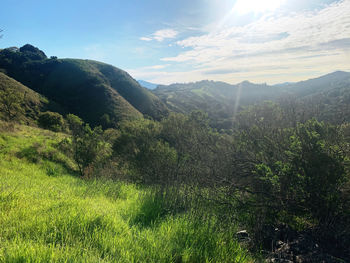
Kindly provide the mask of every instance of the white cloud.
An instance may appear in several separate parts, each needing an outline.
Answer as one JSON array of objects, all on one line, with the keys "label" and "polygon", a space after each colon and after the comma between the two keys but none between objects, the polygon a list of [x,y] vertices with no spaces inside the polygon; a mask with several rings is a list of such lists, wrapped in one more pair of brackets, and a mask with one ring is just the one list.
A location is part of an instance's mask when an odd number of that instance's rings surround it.
[{"label": "white cloud", "polygon": [[152,38],[146,37],[141,37],[140,40],[147,41],[152,41]]},{"label": "white cloud", "polygon": [[155,32],[150,36],[148,37],[141,37],[140,40],[147,41],[155,40],[161,42],[165,40],[166,39],[171,39],[175,38],[178,34],[178,32],[172,29],[163,29]]},{"label": "white cloud", "polygon": [[[173,57],[163,57],[161,61],[173,62],[189,66],[192,70],[184,72],[167,72],[159,70],[148,75],[148,79],[158,83],[165,83],[195,81],[208,78],[230,82],[236,82],[247,79],[254,81],[271,83],[304,79],[305,77],[316,76],[336,70],[350,70],[350,0],[341,0],[317,10],[310,12],[305,11],[290,14],[265,16],[247,25],[230,27],[205,34],[201,36],[191,37],[176,42],[178,46],[186,48],[186,50]],[[133,73],[146,76],[148,71],[142,70],[137,70]],[[151,36],[155,39],[155,34]]]},{"label": "white cloud", "polygon": [[171,65],[169,64],[165,64],[161,65],[156,65],[143,68],[147,70],[152,70],[163,69]]}]

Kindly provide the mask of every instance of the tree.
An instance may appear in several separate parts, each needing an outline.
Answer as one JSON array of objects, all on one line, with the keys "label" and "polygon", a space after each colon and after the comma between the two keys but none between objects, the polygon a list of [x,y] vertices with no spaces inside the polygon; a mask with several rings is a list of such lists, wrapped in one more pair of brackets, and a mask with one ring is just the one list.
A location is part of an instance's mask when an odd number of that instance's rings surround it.
[{"label": "tree", "polygon": [[23,103],[24,99],[23,95],[19,91],[12,87],[2,87],[0,90],[0,112],[4,113],[6,121],[11,121],[15,119],[21,114],[23,114],[23,110],[21,107],[22,102]]},{"label": "tree", "polygon": [[111,153],[111,145],[104,140],[103,132],[101,127],[96,127],[92,130],[88,124],[84,124],[82,120],[78,117],[70,113],[67,117],[68,124],[72,134],[71,149],[73,157],[78,167],[81,176],[87,175],[89,171],[93,170],[95,165],[102,163]]}]

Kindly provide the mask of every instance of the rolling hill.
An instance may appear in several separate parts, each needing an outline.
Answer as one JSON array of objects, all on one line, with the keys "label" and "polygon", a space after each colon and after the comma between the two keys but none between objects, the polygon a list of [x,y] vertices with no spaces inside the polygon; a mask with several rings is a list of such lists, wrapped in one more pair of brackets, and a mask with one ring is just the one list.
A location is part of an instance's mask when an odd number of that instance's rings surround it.
[{"label": "rolling hill", "polygon": [[245,106],[251,105],[268,100],[277,101],[283,98],[291,98],[296,99],[300,102],[304,100],[311,100],[326,105],[330,104],[333,108],[341,103],[346,104],[350,95],[350,73],[346,72],[339,71],[316,78],[295,83],[282,84],[278,85],[256,84],[247,81],[234,85],[222,82],[210,81],[203,81],[185,84],[160,85],[153,91],[171,110],[182,113],[188,113],[195,110],[201,110],[208,113],[213,126],[220,128],[227,128],[231,123],[234,114]]},{"label": "rolling hill", "polygon": [[55,56],[48,59],[44,53],[39,49],[27,44],[19,49],[15,48],[4,49],[0,51],[0,69],[9,76],[13,78],[60,105],[65,112],[69,112],[77,115],[93,125],[103,124],[105,126],[114,126],[118,121],[126,119],[135,119],[146,115],[158,120],[169,113],[166,106],[153,94],[145,88],[141,87],[129,74],[122,70],[107,64],[90,60],[70,59],[57,59]]}]

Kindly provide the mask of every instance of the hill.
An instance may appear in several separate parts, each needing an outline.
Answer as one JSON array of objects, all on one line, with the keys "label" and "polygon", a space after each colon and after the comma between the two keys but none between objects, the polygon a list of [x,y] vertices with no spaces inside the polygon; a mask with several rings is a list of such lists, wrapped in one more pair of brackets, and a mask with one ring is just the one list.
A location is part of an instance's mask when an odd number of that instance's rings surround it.
[{"label": "hill", "polygon": [[158,119],[167,114],[167,109],[163,103],[154,95],[145,88],[141,87],[129,74],[122,70],[107,64],[90,60],[70,59],[57,59],[55,56],[48,59],[44,53],[38,49],[30,45],[25,45],[19,49],[15,48],[4,49],[0,51],[0,67],[6,74],[53,101],[59,104],[67,112],[73,113],[81,117],[86,121],[94,125],[101,124],[105,126],[112,126],[117,122],[124,119],[133,119],[140,118],[143,114]]},{"label": "hill", "polygon": [[317,78],[307,80],[294,83],[289,83],[277,85],[274,86],[279,88],[283,91],[298,97],[304,97],[310,95],[314,95],[319,93],[326,92],[330,91],[334,89],[350,88],[350,72],[337,71],[332,73],[321,76]]},{"label": "hill", "polygon": [[158,88],[153,91],[172,111],[183,113],[189,113],[195,110],[201,110],[208,113],[209,117],[212,121],[212,125],[222,128],[230,125],[232,117],[241,106],[255,103],[263,100],[267,100],[275,97],[277,88],[263,84],[254,84],[246,81],[236,85],[231,85],[223,82],[209,81],[205,80],[200,82],[185,84],[174,84],[167,86],[160,85]]},{"label": "hill", "polygon": [[255,84],[248,81],[233,85],[222,82],[210,81],[203,81],[185,84],[160,85],[153,91],[168,107],[174,111],[182,113],[188,113],[195,110],[201,110],[207,112],[212,121],[212,125],[219,128],[229,128],[231,124],[235,114],[245,106],[251,105],[268,100],[274,101],[278,101],[283,98],[291,98],[296,99],[300,102],[306,100],[316,102],[323,101],[324,104],[330,104],[338,107],[340,102],[346,103],[347,99],[350,95],[350,73],[338,71],[321,77],[295,83],[290,83],[277,85]]}]

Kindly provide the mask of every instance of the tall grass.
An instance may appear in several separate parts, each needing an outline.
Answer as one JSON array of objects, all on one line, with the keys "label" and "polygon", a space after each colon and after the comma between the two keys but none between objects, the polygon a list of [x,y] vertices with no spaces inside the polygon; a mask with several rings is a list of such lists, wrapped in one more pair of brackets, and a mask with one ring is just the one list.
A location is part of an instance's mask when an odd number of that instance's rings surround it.
[{"label": "tall grass", "polygon": [[[10,134],[0,133],[0,262],[252,262],[252,258],[239,245],[233,237],[235,228],[222,230],[217,228],[217,218],[204,222],[192,216],[190,212],[174,215],[164,212],[163,201],[149,189],[139,188],[135,185],[101,179],[87,181],[74,176],[63,163],[70,161],[63,158],[59,152],[55,152],[53,146],[56,142],[51,134],[38,129],[23,127],[15,133]],[[22,153],[29,148],[40,149],[45,146],[44,150]],[[51,156],[46,154],[52,150]],[[41,155],[33,159],[33,155]],[[56,162],[57,158],[63,162]]]}]

